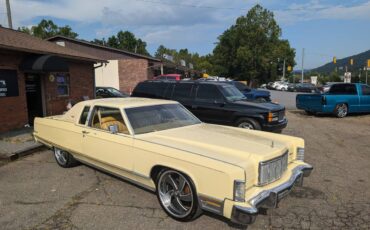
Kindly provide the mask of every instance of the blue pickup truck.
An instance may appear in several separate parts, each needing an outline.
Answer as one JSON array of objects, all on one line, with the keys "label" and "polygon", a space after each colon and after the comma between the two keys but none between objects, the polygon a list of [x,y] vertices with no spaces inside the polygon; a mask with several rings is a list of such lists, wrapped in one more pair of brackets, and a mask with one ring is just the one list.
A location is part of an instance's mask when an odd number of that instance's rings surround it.
[{"label": "blue pickup truck", "polygon": [[333,114],[340,118],[344,117],[350,113],[370,113],[370,86],[368,85],[357,83],[353,84],[349,83],[337,83],[339,84],[334,84],[330,87],[329,91],[323,94],[300,94],[296,96],[296,107],[305,111],[310,114],[322,113]]}]

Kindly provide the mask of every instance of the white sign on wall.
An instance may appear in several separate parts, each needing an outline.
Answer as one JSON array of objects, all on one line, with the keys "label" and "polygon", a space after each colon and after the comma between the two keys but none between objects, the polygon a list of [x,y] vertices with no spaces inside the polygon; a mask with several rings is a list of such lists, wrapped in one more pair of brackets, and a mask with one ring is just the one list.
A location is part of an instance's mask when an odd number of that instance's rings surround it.
[{"label": "white sign on wall", "polygon": [[317,85],[317,76],[311,76],[311,84],[316,85]]},{"label": "white sign on wall", "polygon": [[351,72],[345,72],[344,77],[344,83],[351,83]]}]

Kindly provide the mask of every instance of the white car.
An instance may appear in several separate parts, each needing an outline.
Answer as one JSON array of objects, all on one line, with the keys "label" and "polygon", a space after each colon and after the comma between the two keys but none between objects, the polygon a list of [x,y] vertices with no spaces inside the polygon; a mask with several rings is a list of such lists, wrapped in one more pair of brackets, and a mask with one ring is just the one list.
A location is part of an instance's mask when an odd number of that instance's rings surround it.
[{"label": "white car", "polygon": [[288,87],[288,83],[286,82],[280,82],[277,84],[276,85],[275,89],[278,90],[283,91],[287,91]]}]

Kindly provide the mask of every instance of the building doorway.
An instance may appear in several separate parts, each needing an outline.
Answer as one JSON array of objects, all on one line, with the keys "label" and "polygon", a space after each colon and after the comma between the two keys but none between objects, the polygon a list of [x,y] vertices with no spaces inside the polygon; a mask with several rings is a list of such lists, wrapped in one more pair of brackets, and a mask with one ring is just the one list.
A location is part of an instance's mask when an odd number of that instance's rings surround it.
[{"label": "building doorway", "polygon": [[42,94],[41,83],[41,79],[40,75],[36,74],[28,74],[26,75],[25,84],[25,89],[26,93],[27,103],[28,116],[29,124],[32,125],[35,117],[42,117],[43,115],[43,109]]}]

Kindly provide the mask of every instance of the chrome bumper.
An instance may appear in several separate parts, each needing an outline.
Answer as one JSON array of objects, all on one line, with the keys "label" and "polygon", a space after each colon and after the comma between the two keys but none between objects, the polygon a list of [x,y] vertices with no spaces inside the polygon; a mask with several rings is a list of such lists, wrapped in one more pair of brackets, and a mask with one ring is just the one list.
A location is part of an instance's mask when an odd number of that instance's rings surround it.
[{"label": "chrome bumper", "polygon": [[276,187],[263,191],[249,200],[248,203],[251,204],[251,207],[245,207],[234,205],[232,210],[231,219],[232,222],[245,225],[253,223],[258,213],[258,208],[276,208],[280,200],[290,193],[290,192],[294,186],[303,186],[303,177],[308,177],[313,169],[313,167],[309,165],[301,165],[294,168],[291,176],[288,181]]}]

